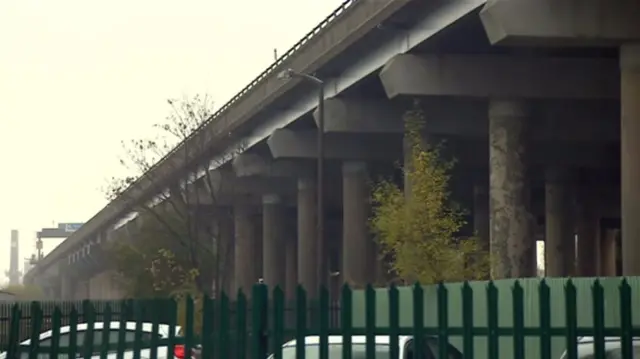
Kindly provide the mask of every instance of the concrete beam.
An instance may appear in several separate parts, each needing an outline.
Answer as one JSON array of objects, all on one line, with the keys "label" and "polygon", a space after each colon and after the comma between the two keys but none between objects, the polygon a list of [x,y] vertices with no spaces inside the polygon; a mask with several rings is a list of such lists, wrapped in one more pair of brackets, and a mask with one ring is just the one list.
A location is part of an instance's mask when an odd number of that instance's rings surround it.
[{"label": "concrete beam", "polygon": [[562,98],[585,99],[618,99],[620,87],[618,61],[605,59],[561,58],[537,58],[522,56],[488,55],[427,55],[421,56],[404,54],[393,57],[384,67],[380,73],[382,83],[389,98],[393,98],[400,95],[415,96],[457,96],[490,98],[521,98],[544,99]]},{"label": "concrete beam", "polygon": [[236,175],[232,169],[219,170],[211,171],[209,178],[203,177],[198,185],[189,189],[189,203],[203,205],[222,205],[233,204],[235,200],[238,196],[260,196],[266,193],[272,193],[284,195],[289,195],[295,193],[296,183],[296,179],[280,178],[259,178],[254,176],[248,177],[240,177]]},{"label": "concrete beam", "polygon": [[[531,140],[536,141],[569,142],[616,142],[620,140],[620,120],[619,105],[611,100],[611,104],[601,101],[578,101],[574,103],[563,101],[552,101],[537,104],[532,116],[533,120],[531,124]],[[462,137],[488,137],[489,131],[487,101],[468,100],[457,98],[438,98],[437,104],[426,109],[428,120],[425,128],[429,134]],[[430,104],[437,101],[429,101]]]},{"label": "concrete beam", "polygon": [[[395,160],[401,157],[401,148],[396,148],[393,146],[389,146],[379,138],[375,139],[351,134],[324,134],[325,156],[326,159],[353,160]],[[305,158],[310,159],[317,158],[317,135],[316,131],[296,131],[288,129],[278,129],[268,138],[267,143],[274,159],[294,158],[301,159]]]},{"label": "concrete beam", "polygon": [[232,165],[236,176],[240,178],[245,177],[257,176],[264,177],[292,177],[307,176],[313,173],[313,162],[286,160],[274,160],[266,156],[255,153],[250,153],[246,152],[239,155],[233,160]]},{"label": "concrete beam", "polygon": [[[346,133],[378,133],[403,132],[403,122],[402,111],[388,102],[382,102],[378,100],[358,98],[330,98],[325,101],[325,121],[324,125],[325,133],[335,132]],[[316,124],[318,124],[318,110],[316,109],[313,113]]]},{"label": "concrete beam", "polygon": [[[531,146],[530,155],[530,164],[534,166],[565,166],[591,168],[619,168],[620,162],[619,146],[615,145],[605,144],[583,143],[541,142],[533,142]],[[450,140],[445,143],[445,153],[454,155],[462,167],[486,167],[489,162],[489,146],[487,141],[472,141]]]},{"label": "concrete beam", "polygon": [[631,42],[640,41],[640,3],[636,0],[592,0],[570,1],[544,0],[494,0],[487,3],[479,14],[490,42],[495,45],[560,46],[608,46]]},{"label": "concrete beam", "polygon": [[[568,103],[564,101],[546,101],[536,104],[534,116],[535,122],[532,126],[532,136],[534,141],[590,141],[605,142],[620,141],[620,112],[619,103],[612,101],[577,101]],[[451,97],[429,98],[421,103],[428,119],[424,131],[433,135],[464,137],[488,137],[488,109],[487,100]],[[389,104],[382,104],[378,101],[346,98],[335,98],[326,101],[332,107],[341,109],[326,113],[325,122],[325,132],[346,133],[372,133],[376,131],[383,133],[404,133],[403,112]],[[243,163],[257,163],[252,168],[258,166],[266,166],[256,161],[242,158]],[[245,154],[238,156],[237,163],[241,158]]]}]

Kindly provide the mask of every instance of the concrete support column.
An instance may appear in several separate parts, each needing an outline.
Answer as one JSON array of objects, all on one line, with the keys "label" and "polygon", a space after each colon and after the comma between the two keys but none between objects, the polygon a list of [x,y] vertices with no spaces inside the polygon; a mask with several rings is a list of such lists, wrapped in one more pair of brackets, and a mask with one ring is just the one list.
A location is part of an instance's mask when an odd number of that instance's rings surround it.
[{"label": "concrete support column", "polygon": [[474,195],[473,222],[474,234],[480,239],[485,249],[489,251],[490,226],[489,203],[488,188],[486,181],[477,183],[474,186]]},{"label": "concrete support column", "polygon": [[277,195],[271,194],[263,195],[263,277],[264,281],[269,287],[270,291],[277,286],[281,289],[285,291],[286,271],[286,243],[287,235],[285,206],[284,208],[281,198]]},{"label": "concrete support column", "polygon": [[586,277],[592,277],[597,275],[598,252],[597,250],[599,242],[600,230],[600,217],[596,208],[598,204],[594,201],[593,194],[593,188],[582,188],[579,194],[577,204],[578,205],[577,232],[578,237],[577,244],[577,276]]},{"label": "concrete support column", "polygon": [[298,234],[297,253],[298,282],[304,287],[307,292],[308,298],[316,298],[318,293],[319,280],[318,276],[319,258],[319,240],[317,237],[317,214],[316,193],[317,189],[315,180],[311,178],[301,178],[298,180],[297,211],[297,230]]},{"label": "concrete support column", "polygon": [[294,233],[294,235],[289,235],[286,241],[285,247],[286,265],[286,296],[288,300],[295,300],[296,296],[296,290],[298,282],[298,263],[297,242],[296,238]]},{"label": "concrete support column", "polygon": [[617,276],[617,238],[620,231],[617,229],[606,229],[600,239],[599,268],[598,276]]},{"label": "concrete support column", "polygon": [[234,207],[235,244],[234,258],[236,290],[242,290],[248,297],[251,293],[252,286],[259,280],[261,273],[261,266],[262,260],[258,261],[262,254],[261,247],[260,233],[255,220],[256,220],[253,209],[247,206],[241,206],[239,205]]},{"label": "concrete support column", "polygon": [[375,258],[374,243],[370,236],[368,225],[368,220],[371,208],[369,191],[367,183],[367,167],[365,162],[344,162],[342,166],[343,180],[343,242],[342,261],[343,277],[345,282],[355,287],[362,287],[369,283],[374,281],[375,269],[370,265]]},{"label": "concrete support column", "polygon": [[74,289],[73,284],[74,282],[72,278],[67,275],[63,274],[61,274],[60,279],[60,298],[63,300],[73,300],[74,296]]},{"label": "concrete support column", "polygon": [[640,250],[640,159],[638,155],[640,148],[640,43],[624,45],[620,48],[621,90],[620,94],[621,108],[621,189],[622,257],[622,276],[633,276],[640,275],[640,261],[636,258]]},{"label": "concrete support column", "polygon": [[550,277],[561,277],[572,276],[575,272],[575,250],[574,223],[572,214],[573,208],[573,196],[570,188],[570,170],[567,168],[551,167],[546,169],[545,177],[545,276]]},{"label": "concrete support column", "polygon": [[[477,236],[480,245],[485,253],[489,253],[490,247],[490,223],[489,206],[488,185],[487,181],[478,181],[473,188],[473,225],[474,235]],[[486,272],[484,278],[486,279],[490,279],[490,273]]]},{"label": "concrete support column", "polygon": [[530,114],[528,106],[525,102],[513,100],[491,100],[489,106],[490,178],[490,206],[492,274],[493,279],[528,277],[536,276],[536,249],[534,236],[533,217],[530,207],[530,187],[526,176],[528,137],[527,125]]},{"label": "concrete support column", "polygon": [[217,221],[219,226],[218,235],[220,242],[218,249],[222,251],[218,255],[218,277],[221,282],[219,286],[226,295],[231,298],[235,297],[236,290],[235,285],[235,230],[234,219],[231,213],[223,213]]}]

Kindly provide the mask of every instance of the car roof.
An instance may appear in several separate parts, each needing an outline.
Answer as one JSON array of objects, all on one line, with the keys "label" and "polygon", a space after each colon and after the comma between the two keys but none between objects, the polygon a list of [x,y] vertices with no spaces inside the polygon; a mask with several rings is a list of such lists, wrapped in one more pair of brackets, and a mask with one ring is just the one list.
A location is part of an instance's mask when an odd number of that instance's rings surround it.
[{"label": "car roof", "polygon": [[[116,330],[120,329],[120,321],[111,321],[107,326],[105,322],[95,322],[93,326],[93,330],[101,330],[105,328],[112,330]],[[153,332],[153,323],[141,322],[140,327],[142,332]],[[158,332],[163,335],[169,335],[169,325],[165,324],[158,324]],[[128,331],[132,331],[136,330],[137,322],[127,321],[124,328]],[[75,327],[78,332],[87,331],[88,327],[88,323],[78,323]],[[38,339],[43,340],[51,337],[53,333],[52,329],[41,333]],[[71,326],[67,325],[60,328],[59,333],[62,334],[70,333]],[[176,334],[180,332],[180,327],[175,325],[175,332]],[[21,342],[21,344],[30,344],[30,339]]]},{"label": "car roof", "polygon": [[[319,345],[320,341],[320,336],[305,336],[305,345]],[[385,335],[375,336],[375,343],[382,345],[389,345],[390,341],[390,337]],[[339,335],[329,335],[328,338],[328,344],[342,344],[343,340],[343,337]],[[366,336],[360,335],[355,336],[351,336],[351,340],[352,344],[366,344]],[[399,336],[399,344],[403,345],[413,337],[410,336]],[[284,344],[283,347],[291,347],[296,345],[296,340],[294,339]]]},{"label": "car roof", "polygon": [[[577,344],[593,343],[595,340],[593,336],[585,336],[577,338]],[[620,337],[612,336],[608,336],[604,337],[604,342],[618,342],[621,340]],[[640,337],[633,337],[633,341],[636,342],[640,342]]]}]

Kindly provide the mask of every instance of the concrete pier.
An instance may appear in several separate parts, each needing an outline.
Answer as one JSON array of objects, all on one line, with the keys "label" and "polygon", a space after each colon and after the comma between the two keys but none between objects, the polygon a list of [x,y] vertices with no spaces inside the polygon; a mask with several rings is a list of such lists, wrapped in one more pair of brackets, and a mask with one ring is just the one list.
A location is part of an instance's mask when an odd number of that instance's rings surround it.
[{"label": "concrete pier", "polygon": [[640,275],[640,261],[637,257],[640,252],[640,156],[637,156],[640,152],[640,43],[622,45],[620,49],[620,72],[621,130],[621,196],[622,272],[623,276],[633,276]]},{"label": "concrete pier", "polygon": [[598,276],[617,276],[617,240],[620,230],[618,229],[606,229],[601,236],[599,255],[599,267]]},{"label": "concrete pier", "polygon": [[251,289],[261,276],[262,256],[260,232],[257,224],[255,220],[255,210],[249,206],[243,205],[235,205],[234,210],[235,234],[235,249],[234,253],[235,259],[235,286],[236,290],[243,290],[248,297],[251,293]]},{"label": "concrete pier", "polygon": [[473,221],[474,235],[478,236],[481,243],[485,249],[489,251],[490,227],[489,202],[488,187],[487,181],[480,181],[474,185],[473,214]]},{"label": "concrete pier", "polygon": [[317,298],[319,283],[318,273],[319,259],[319,242],[317,236],[317,211],[316,194],[317,188],[315,180],[309,177],[298,178],[297,211],[297,230],[298,234],[297,253],[298,282],[307,290],[307,294],[309,298]]},{"label": "concrete pier", "polygon": [[235,283],[235,230],[234,219],[231,213],[223,213],[216,221],[219,227],[217,235],[221,242],[217,249],[222,251],[218,255],[218,268],[219,272],[218,279],[222,281],[220,287],[228,297],[234,297],[236,292]]},{"label": "concrete pier", "polygon": [[491,100],[489,104],[490,182],[490,206],[492,273],[493,279],[527,277],[536,276],[536,249],[533,234],[533,218],[530,208],[530,188],[526,174],[528,137],[529,106],[525,102],[513,100]]},{"label": "concrete pier", "polygon": [[545,173],[545,275],[548,277],[566,277],[574,274],[575,270],[575,250],[573,210],[573,196],[570,189],[570,169],[561,167],[548,167]]},{"label": "concrete pier", "polygon": [[263,238],[263,275],[264,283],[268,285],[271,290],[277,286],[284,291],[286,278],[286,248],[287,238],[286,217],[285,208],[279,195],[267,194],[262,197],[263,203],[263,230],[262,234]]},{"label": "concrete pier", "polygon": [[356,161],[344,162],[342,166],[343,184],[343,240],[342,263],[344,282],[352,286],[360,288],[375,280],[375,268],[370,265],[372,260],[371,255],[375,248],[374,243],[370,236],[368,222],[371,206],[367,181],[367,166],[365,162]]},{"label": "concrete pier", "polygon": [[578,238],[577,243],[576,276],[587,277],[597,276],[598,246],[600,242],[600,234],[601,230],[600,225],[599,204],[595,201],[594,188],[587,187],[581,189],[578,195],[577,228],[577,232]]},{"label": "concrete pier", "polygon": [[298,282],[298,265],[297,242],[295,233],[292,233],[287,236],[286,240],[285,249],[286,263],[285,288],[286,296],[288,300],[294,300],[297,286]]}]

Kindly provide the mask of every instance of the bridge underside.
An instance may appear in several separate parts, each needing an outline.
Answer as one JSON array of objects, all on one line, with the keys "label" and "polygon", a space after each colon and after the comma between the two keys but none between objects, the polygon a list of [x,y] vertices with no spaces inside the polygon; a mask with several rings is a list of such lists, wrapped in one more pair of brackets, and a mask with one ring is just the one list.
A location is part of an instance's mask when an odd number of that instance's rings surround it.
[{"label": "bridge underside", "polygon": [[[640,275],[640,262],[633,257],[640,252],[640,46],[640,3],[631,0],[612,2],[604,0],[559,5],[551,0],[497,0],[459,21],[411,51],[391,58],[381,71],[325,102],[325,238],[316,238],[316,199],[317,113],[303,117],[291,126],[274,131],[268,139],[235,158],[230,166],[217,170],[221,180],[235,184],[234,189],[225,193],[223,205],[233,209],[232,232],[222,239],[234,245],[232,290],[247,288],[262,277],[268,285],[282,285],[290,296],[297,282],[314,289],[323,277],[336,286],[344,282],[357,285],[384,280],[385,272],[376,256],[376,247],[367,225],[370,213],[369,179],[382,176],[401,178],[395,164],[404,160],[402,115],[417,97],[426,115],[425,141],[446,141],[445,154],[458,159],[452,182],[453,196],[470,211],[470,224],[464,234],[476,234],[487,243],[498,264],[492,269],[494,278],[537,276],[536,241],[544,239],[546,276]],[[70,259],[65,269],[84,278],[99,276],[105,263],[97,251],[87,257]],[[68,287],[62,296],[71,296]]]}]

